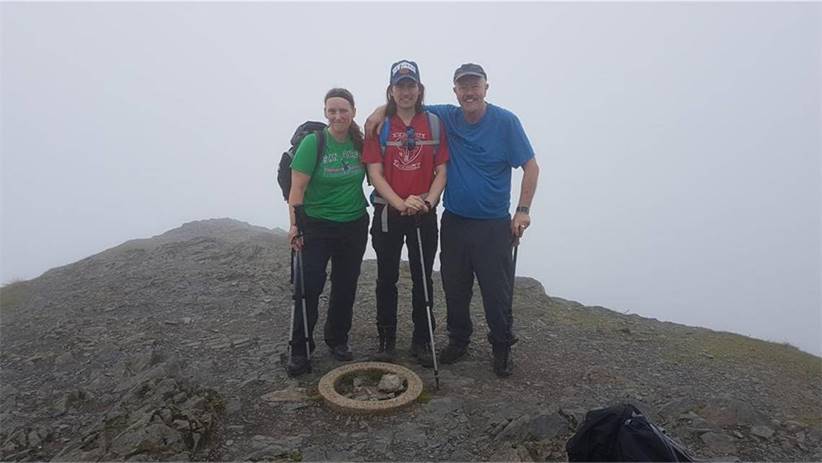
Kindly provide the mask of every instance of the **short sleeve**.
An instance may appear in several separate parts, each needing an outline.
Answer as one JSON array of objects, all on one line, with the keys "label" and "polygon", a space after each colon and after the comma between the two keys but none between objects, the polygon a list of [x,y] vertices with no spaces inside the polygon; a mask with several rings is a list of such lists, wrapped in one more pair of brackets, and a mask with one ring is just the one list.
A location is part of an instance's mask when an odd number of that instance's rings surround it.
[{"label": "short sleeve", "polygon": [[317,139],[316,134],[312,133],[303,138],[297,149],[291,164],[291,169],[308,175],[312,175],[316,167],[317,155]]},{"label": "short sleeve", "polygon": [[509,162],[511,166],[517,168],[522,166],[535,156],[534,151],[526,134],[517,116],[511,113],[509,123],[509,135],[508,133],[510,151],[509,152]]},{"label": "short sleeve", "polygon": [[378,138],[373,137],[371,138],[366,138],[364,143],[363,150],[363,163],[365,164],[382,163],[382,155]]},{"label": "short sleeve", "polygon": [[435,160],[435,165],[439,166],[440,165],[445,163],[449,160],[450,156],[448,145],[448,138],[446,134],[446,129],[442,121],[440,121],[440,141]]}]

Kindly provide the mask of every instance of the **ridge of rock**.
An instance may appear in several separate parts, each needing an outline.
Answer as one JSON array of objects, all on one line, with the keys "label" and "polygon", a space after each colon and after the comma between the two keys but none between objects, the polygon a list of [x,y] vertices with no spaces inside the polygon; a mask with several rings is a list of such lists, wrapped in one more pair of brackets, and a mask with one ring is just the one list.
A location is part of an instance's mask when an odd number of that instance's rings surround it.
[{"label": "ridge of rock", "polygon": [[[784,345],[587,306],[547,294],[538,280],[517,276],[513,305],[519,342],[514,348],[515,375],[504,381],[493,376],[479,289],[475,288],[471,310],[475,331],[466,360],[440,368],[441,390],[434,391],[432,371],[419,366],[401,346],[410,345],[410,273],[406,262],[400,267],[398,363],[414,370],[426,384],[425,400],[399,415],[383,417],[342,417],[322,407],[316,399],[316,382],[338,364],[323,348],[314,352],[314,372],[295,380],[285,375],[281,359],[287,348],[291,299],[289,249],[285,233],[226,218],[191,222],[152,238],[133,240],[77,262],[51,270],[36,278],[0,288],[0,459],[5,460],[361,460],[484,460],[549,461],[565,460],[564,445],[587,410],[629,400],[699,457],[726,460],[822,460],[822,359]],[[375,262],[364,261],[350,340],[358,361],[369,359],[377,344],[375,321]],[[446,345],[445,312],[440,278],[435,276],[433,288],[438,346]],[[325,286],[315,338],[320,343],[330,283]],[[265,400],[295,390],[306,391],[295,400]]]}]

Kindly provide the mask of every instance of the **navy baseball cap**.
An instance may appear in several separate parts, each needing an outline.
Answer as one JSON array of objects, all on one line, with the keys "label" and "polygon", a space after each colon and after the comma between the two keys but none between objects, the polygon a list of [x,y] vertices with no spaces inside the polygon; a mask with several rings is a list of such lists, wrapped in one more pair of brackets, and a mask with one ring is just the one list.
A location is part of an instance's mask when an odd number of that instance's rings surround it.
[{"label": "navy baseball cap", "polygon": [[419,70],[417,65],[414,61],[402,60],[395,63],[391,66],[390,77],[390,84],[394,85],[404,79],[410,79],[418,83],[420,82],[419,74]]},{"label": "navy baseball cap", "polygon": [[467,63],[462,65],[455,71],[453,80],[455,84],[460,78],[467,76],[476,76],[481,77],[487,80],[487,76],[484,70],[480,65],[472,63]]}]

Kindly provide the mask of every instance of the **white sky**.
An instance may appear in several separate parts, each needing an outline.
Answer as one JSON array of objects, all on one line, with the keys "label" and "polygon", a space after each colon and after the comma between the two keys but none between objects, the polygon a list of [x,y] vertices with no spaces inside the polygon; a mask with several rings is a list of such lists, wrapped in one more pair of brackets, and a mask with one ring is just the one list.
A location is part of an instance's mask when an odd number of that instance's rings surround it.
[{"label": "white sky", "polygon": [[822,213],[822,5],[765,3],[517,3],[332,3],[125,3],[45,4],[0,3],[0,84],[2,172],[1,280],[28,279],[130,239],[156,235],[188,221],[227,216],[267,227],[287,225],[286,208],[274,183],[273,169],[297,124],[322,117],[322,97],[329,87],[344,86],[357,97],[359,123],[383,100],[389,65],[402,57],[418,61],[430,103],[454,102],[450,81],[454,69],[463,62],[480,62],[489,74],[488,100],[518,113],[535,148],[542,171],[530,229],[520,251],[519,274],[539,278],[551,295],[667,320],[789,342],[815,354],[822,354],[822,254],[820,220]]}]

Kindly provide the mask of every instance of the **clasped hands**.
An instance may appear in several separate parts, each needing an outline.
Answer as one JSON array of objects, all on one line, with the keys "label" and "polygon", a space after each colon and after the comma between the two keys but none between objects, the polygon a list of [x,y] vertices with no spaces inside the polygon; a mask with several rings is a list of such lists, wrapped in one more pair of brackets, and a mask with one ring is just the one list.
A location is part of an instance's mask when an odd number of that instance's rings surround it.
[{"label": "clasped hands", "polygon": [[425,195],[420,196],[416,195],[409,195],[405,200],[392,206],[400,212],[400,215],[405,216],[428,213],[434,207],[425,199]]}]

